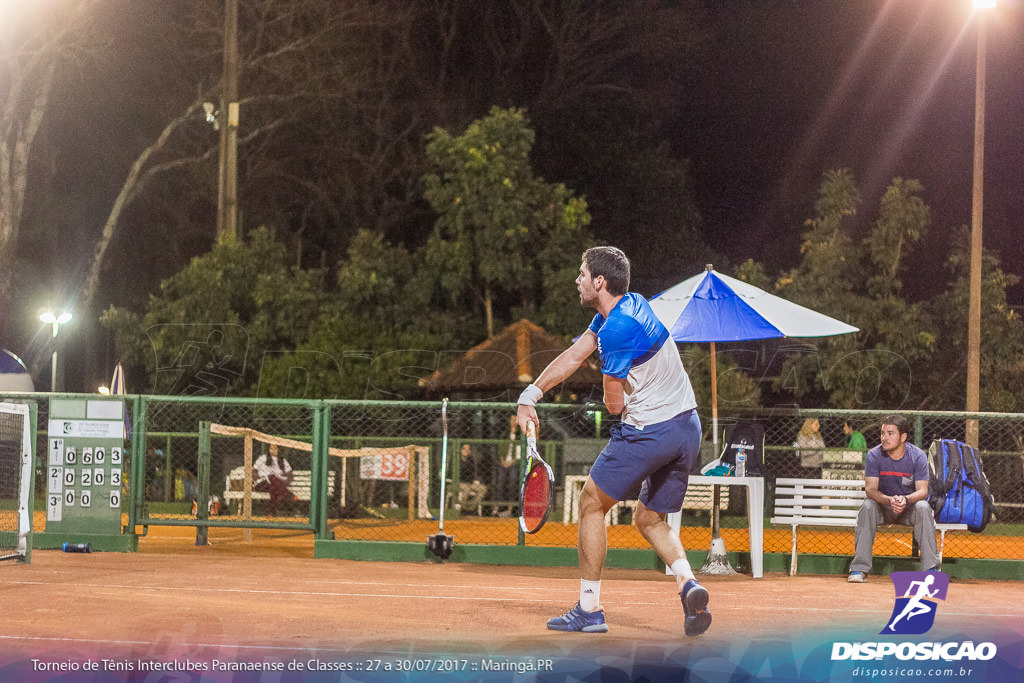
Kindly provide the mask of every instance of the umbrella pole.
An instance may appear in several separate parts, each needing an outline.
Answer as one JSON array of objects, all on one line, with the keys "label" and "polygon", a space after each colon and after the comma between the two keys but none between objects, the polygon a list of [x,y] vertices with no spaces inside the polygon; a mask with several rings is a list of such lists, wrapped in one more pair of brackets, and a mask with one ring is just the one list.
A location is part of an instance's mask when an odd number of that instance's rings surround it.
[{"label": "umbrella pole", "polygon": [[[736,573],[729,563],[726,553],[724,541],[720,535],[720,502],[721,496],[720,485],[714,484],[713,489],[712,509],[711,513],[712,523],[712,538],[707,558],[699,573],[704,574],[728,575]],[[719,456],[718,439],[717,384],[717,366],[715,344],[712,340],[710,344],[711,350],[711,377],[713,448],[715,457]]]},{"label": "umbrella pole", "polygon": [[[717,366],[715,342],[713,340],[710,344],[711,356],[711,386],[712,408],[712,432],[713,454],[715,458],[719,457],[717,395]],[[712,518],[712,542],[720,537],[720,485],[715,485],[713,489]]]}]

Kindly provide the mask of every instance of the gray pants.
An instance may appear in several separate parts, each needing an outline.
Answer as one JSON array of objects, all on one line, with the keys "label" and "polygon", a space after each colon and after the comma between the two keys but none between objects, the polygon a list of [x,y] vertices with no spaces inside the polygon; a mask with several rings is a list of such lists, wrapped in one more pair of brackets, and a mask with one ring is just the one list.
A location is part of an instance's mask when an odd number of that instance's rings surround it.
[{"label": "gray pants", "polygon": [[855,532],[855,555],[850,567],[850,571],[869,572],[872,566],[873,552],[873,544],[878,526],[882,524],[897,524],[914,527],[914,536],[920,550],[921,567],[923,572],[940,566],[940,560],[937,549],[934,517],[932,509],[926,501],[919,501],[911,507],[909,506],[898,516],[894,515],[890,508],[867,498],[860,507]]}]

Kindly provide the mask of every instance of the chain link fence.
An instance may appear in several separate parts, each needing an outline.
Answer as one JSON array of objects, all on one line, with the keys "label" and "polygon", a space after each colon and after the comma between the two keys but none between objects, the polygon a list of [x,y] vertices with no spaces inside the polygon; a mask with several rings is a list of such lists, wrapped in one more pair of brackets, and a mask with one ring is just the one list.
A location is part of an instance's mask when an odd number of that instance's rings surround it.
[{"label": "chain link fence", "polygon": [[[125,500],[134,500],[134,509],[123,508],[126,524],[296,529],[339,540],[422,541],[437,531],[442,501],[441,457],[448,463],[444,479],[445,531],[462,544],[576,546],[578,493],[590,466],[606,442],[613,419],[594,404],[539,406],[542,423],[539,445],[556,475],[555,508],[541,533],[523,537],[517,524],[523,443],[512,423],[514,404],[449,403],[446,440],[442,425],[441,402],[360,402],[128,396],[124,398],[134,418],[125,469]],[[763,428],[766,488],[764,552],[789,554],[791,545],[790,527],[770,524],[775,479],[786,477],[837,479],[863,477],[863,450],[852,449],[844,425],[863,433],[869,446],[877,445],[882,411],[772,409],[720,414],[717,441],[711,438],[711,418],[702,414],[705,431],[700,467],[716,458],[734,425],[755,423]],[[981,457],[995,500],[995,519],[982,534],[959,532],[946,535],[944,557],[1024,559],[1024,414],[977,414]],[[710,486],[690,487],[682,514],[681,538],[689,550],[710,548],[713,493]],[[744,488],[720,487],[720,531],[729,551],[749,551]],[[965,439],[967,414],[904,412],[912,427],[910,441],[925,448],[937,438]],[[853,555],[853,529],[800,527],[800,554]],[[609,514],[609,548],[646,548],[646,544],[632,524],[632,506],[623,503]],[[909,556],[911,530],[881,529],[875,544],[875,555]],[[47,447],[48,395],[36,394],[20,398],[37,402],[39,414],[38,452],[40,467]],[[268,486],[263,476],[274,457],[290,471],[283,488]],[[798,438],[807,421],[817,421],[821,442],[812,447]],[[37,503],[41,500],[46,476],[38,476]],[[45,527],[45,517],[36,516],[37,531]]]}]

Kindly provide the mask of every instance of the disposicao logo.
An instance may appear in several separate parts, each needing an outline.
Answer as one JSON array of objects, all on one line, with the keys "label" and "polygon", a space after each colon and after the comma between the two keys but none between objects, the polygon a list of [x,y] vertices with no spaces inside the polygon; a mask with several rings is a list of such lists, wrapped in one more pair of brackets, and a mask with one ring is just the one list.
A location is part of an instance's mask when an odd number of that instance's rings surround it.
[{"label": "disposicao logo", "polygon": [[[893,572],[890,576],[893,582],[896,596],[893,611],[880,635],[916,635],[926,633],[934,624],[939,599],[945,601],[949,584],[948,576],[939,571],[923,572]],[[953,642],[834,642],[831,655],[831,660],[879,660],[892,655],[901,660],[986,661],[996,657],[997,647],[991,642],[975,643],[971,641]]]},{"label": "disposicao logo", "polygon": [[881,634],[924,634],[933,626],[937,609],[937,600],[946,600],[949,583],[948,576],[938,570],[925,572],[893,572],[890,576],[895,588],[896,598],[892,614]]}]

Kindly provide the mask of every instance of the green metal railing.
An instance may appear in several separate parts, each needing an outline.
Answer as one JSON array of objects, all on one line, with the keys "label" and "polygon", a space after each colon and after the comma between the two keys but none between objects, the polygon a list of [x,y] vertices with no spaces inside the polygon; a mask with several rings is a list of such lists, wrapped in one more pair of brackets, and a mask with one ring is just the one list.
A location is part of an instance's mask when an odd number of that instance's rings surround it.
[{"label": "green metal railing", "polygon": [[[573,548],[576,542],[575,511],[564,506],[566,481],[584,476],[616,420],[591,404],[540,404],[544,454],[556,473],[556,508],[542,534],[524,539],[516,523],[521,444],[508,436],[515,405],[507,403],[449,402],[447,501],[440,501],[441,402],[285,400],[239,398],[125,395],[132,418],[127,456],[123,513],[126,533],[144,533],[152,526],[195,527],[200,543],[218,528],[287,529],[312,533],[316,539],[392,541],[422,540],[436,520],[442,504],[460,542],[494,546],[537,545]],[[963,438],[968,418],[980,423],[980,451],[995,499],[995,520],[984,533],[947,535],[945,556],[1024,560],[1024,415],[903,411],[913,426],[911,441],[925,447],[935,438]],[[821,469],[806,468],[793,443],[806,418],[817,417],[828,450],[844,449],[843,423],[849,421],[876,445],[879,421],[888,411],[806,410],[791,408],[719,413],[721,430],[738,420],[755,421],[765,427],[766,521],[770,520],[772,483],[779,477],[822,476]],[[246,483],[236,477],[270,445],[254,439],[246,456],[244,437],[211,433],[210,424],[239,428],[294,445],[280,448],[294,470],[304,473],[302,495],[272,515],[265,495],[250,494],[248,513],[242,513]],[[710,505],[692,490],[682,518],[684,541],[690,550],[708,546]],[[730,549],[742,549],[746,539],[746,512],[740,488],[723,497],[722,528]],[[812,530],[816,543],[800,545],[813,554],[848,556],[852,529]],[[631,525],[629,509],[621,509],[609,533],[609,548],[646,547]],[[34,401],[38,406],[38,466],[46,452],[46,427],[50,394],[7,395],[3,398]],[[789,547],[788,530],[765,525],[765,551],[785,553]],[[701,465],[715,458],[709,434],[705,434]],[[391,465],[411,474],[403,475],[384,471]],[[711,420],[703,415],[706,433]]]}]

